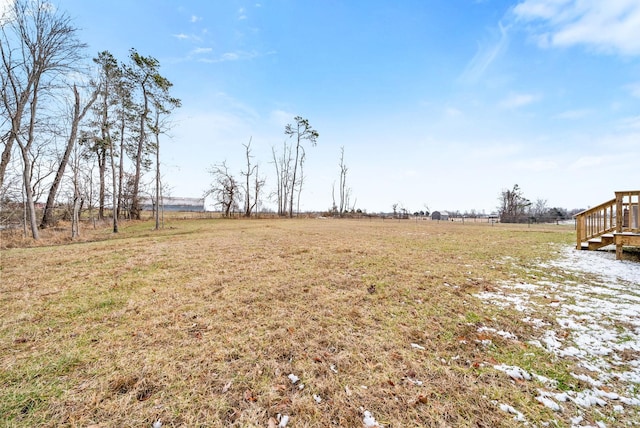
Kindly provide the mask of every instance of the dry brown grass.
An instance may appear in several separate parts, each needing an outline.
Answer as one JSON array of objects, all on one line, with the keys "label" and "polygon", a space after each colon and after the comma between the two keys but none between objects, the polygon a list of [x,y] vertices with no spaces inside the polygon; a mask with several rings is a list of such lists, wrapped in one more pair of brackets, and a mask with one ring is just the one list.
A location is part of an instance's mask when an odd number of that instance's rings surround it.
[{"label": "dry brown grass", "polygon": [[[549,242],[571,243],[573,230],[556,226],[536,228],[406,221],[306,220],[208,220],[173,222],[162,231],[152,231],[150,223],[125,223],[121,235],[112,237],[106,229],[85,234],[101,241],[2,250],[1,256],[0,315],[0,426],[42,426],[147,427],[160,418],[164,427],[193,426],[268,427],[280,414],[289,416],[292,427],[361,427],[365,408],[384,426],[519,426],[512,416],[498,409],[493,400],[517,406],[531,422],[569,417],[553,414],[533,399],[532,384],[518,383],[490,367],[498,363],[518,364],[541,373],[564,375],[570,370],[526,343],[493,337],[490,348],[479,344],[478,326],[486,325],[528,338],[531,329],[510,311],[484,306],[471,294],[519,274],[499,263],[506,255],[526,263],[549,256]],[[299,377],[304,390],[287,379],[290,372]]]}]

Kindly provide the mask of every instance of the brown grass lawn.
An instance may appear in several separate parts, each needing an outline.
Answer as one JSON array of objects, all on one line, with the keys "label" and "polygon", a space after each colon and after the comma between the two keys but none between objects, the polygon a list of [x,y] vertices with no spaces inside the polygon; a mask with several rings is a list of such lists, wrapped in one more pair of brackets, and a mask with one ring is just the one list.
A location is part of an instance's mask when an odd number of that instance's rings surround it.
[{"label": "brown grass lawn", "polygon": [[[491,366],[502,363],[519,365],[554,378],[566,379],[573,368],[525,342],[532,329],[515,312],[481,304],[472,293],[490,289],[499,281],[518,279],[529,264],[552,257],[557,245],[573,243],[573,227],[559,226],[534,227],[421,221],[307,219],[303,220],[197,220],[169,222],[162,231],[152,231],[152,222],[127,223],[116,237],[105,230],[82,230],[92,241],[63,245],[5,249],[0,252],[0,426],[150,427],[159,419],[164,427],[195,426],[277,427],[278,415],[289,416],[289,427],[361,427],[365,409],[386,427],[439,426],[522,426],[495,403],[513,404],[533,423],[555,419],[563,427],[571,414],[555,414],[535,400],[535,383],[516,382]],[[522,340],[509,340],[493,335],[491,347],[482,346],[479,325],[515,333]],[[501,262],[508,256],[515,259],[522,272]],[[290,373],[301,379],[294,385],[288,377]]]}]

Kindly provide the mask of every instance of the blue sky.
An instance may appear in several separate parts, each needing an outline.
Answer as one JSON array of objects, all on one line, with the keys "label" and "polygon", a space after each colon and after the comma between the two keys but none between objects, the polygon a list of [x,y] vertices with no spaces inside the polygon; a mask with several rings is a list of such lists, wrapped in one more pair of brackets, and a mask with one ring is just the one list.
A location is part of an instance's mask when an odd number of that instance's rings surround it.
[{"label": "blue sky", "polygon": [[104,49],[125,61],[130,47],[160,60],[162,73],[174,83],[174,93],[184,104],[175,114],[172,135],[162,143],[164,178],[174,196],[201,196],[211,182],[207,167],[226,160],[233,172],[242,170],[243,144],[250,141],[270,190],[275,179],[270,150],[285,142],[284,128],[297,114],[307,118],[320,135],[317,146],[307,149],[306,180],[301,202],[303,211],[330,208],[332,184],[338,180],[340,147],[344,146],[347,179],[357,206],[370,212],[389,211],[395,203],[410,210],[495,210],[499,193],[517,183],[529,199],[546,199],[549,206],[572,208],[592,206],[614,197],[613,191],[640,188],[640,0],[387,0],[271,0],[245,1],[113,0],[107,3],[89,0],[61,0],[57,3],[73,18],[92,56]]}]

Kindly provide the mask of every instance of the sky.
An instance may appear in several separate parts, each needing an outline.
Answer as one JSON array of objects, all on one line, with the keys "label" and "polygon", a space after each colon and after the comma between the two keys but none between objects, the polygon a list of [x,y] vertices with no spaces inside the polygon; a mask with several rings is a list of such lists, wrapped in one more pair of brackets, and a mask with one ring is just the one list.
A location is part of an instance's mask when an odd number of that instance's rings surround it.
[{"label": "sky", "polygon": [[[271,148],[280,148],[287,139],[283,128],[301,115],[319,132],[318,146],[306,148],[305,180],[300,210],[326,210],[332,205],[332,186],[338,182],[340,150],[342,146],[354,206],[368,212],[391,211],[394,204],[408,210],[495,211],[501,191],[518,184],[527,199],[546,199],[548,207],[586,208],[614,198],[614,191],[640,189],[640,0],[251,0],[110,0],[61,0],[54,2],[72,18],[91,57],[106,49],[125,62],[130,48],[160,60],[162,74],[173,83],[172,94],[182,100],[182,107],[173,114],[174,127],[161,143],[164,178],[172,196],[199,197],[211,186],[210,166],[224,162],[239,176],[245,162],[243,145],[251,141],[252,152],[270,193],[276,180]],[[265,205],[275,207],[266,197]]]}]

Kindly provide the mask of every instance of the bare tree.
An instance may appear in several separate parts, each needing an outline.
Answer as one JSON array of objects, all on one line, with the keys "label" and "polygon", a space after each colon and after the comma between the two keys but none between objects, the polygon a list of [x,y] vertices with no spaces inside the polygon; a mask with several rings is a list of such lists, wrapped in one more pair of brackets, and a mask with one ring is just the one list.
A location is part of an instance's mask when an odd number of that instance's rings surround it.
[{"label": "bare tree", "polygon": [[295,125],[287,124],[285,128],[285,134],[294,139],[295,145],[295,155],[291,180],[291,191],[289,197],[289,217],[293,217],[293,201],[296,185],[298,185],[298,210],[299,208],[299,199],[302,187],[303,177],[302,172],[299,179],[297,175],[299,167],[301,170],[305,157],[305,153],[303,144],[306,139],[313,147],[317,144],[319,133],[311,127],[308,120],[298,116],[294,117]]},{"label": "bare tree", "polygon": [[244,217],[250,217],[252,210],[255,206],[252,204],[251,191],[251,176],[256,172],[257,165],[252,165],[251,160],[252,157],[250,149],[252,138],[250,138],[249,143],[243,146],[245,149],[246,169],[241,173],[244,178],[244,183],[243,187],[244,193]]},{"label": "bare tree", "polygon": [[347,211],[349,210],[349,205],[351,193],[351,189],[347,185],[346,177],[347,175],[348,169],[344,161],[344,147],[341,147],[340,163],[339,196],[339,204],[338,211],[341,216]]},{"label": "bare tree", "polygon": [[524,197],[522,191],[516,183],[511,190],[507,189],[502,191],[499,198],[500,204],[498,210],[500,217],[500,221],[506,223],[515,223],[525,221],[527,209],[530,207],[531,203],[528,199]]},{"label": "bare tree", "polygon": [[76,36],[77,29],[71,25],[70,18],[58,9],[53,7],[45,0],[16,0],[11,3],[8,15],[3,18],[0,41],[1,68],[0,77],[3,89],[2,100],[6,114],[10,117],[11,127],[0,161],[0,189],[2,185],[6,168],[10,159],[13,143],[18,144],[23,163],[23,181],[31,230],[34,240],[39,238],[33,193],[31,187],[31,160],[30,153],[35,141],[38,110],[40,98],[49,89],[52,82],[63,77],[77,66],[85,45],[79,42]]},{"label": "bare tree", "polygon": [[289,195],[293,192],[291,177],[292,150],[291,146],[284,142],[282,152],[279,156],[276,152],[275,148],[272,148],[273,163],[276,170],[276,197],[278,208],[278,215],[285,216],[288,212]]},{"label": "bare tree", "polygon": [[237,205],[237,201],[239,190],[239,186],[234,176],[230,173],[225,161],[220,164],[215,165],[210,168],[209,173],[213,176],[213,181],[210,188],[205,195],[213,195],[221,206],[222,212],[224,217],[229,217],[232,209]]},{"label": "bare tree", "polygon": [[[83,106],[81,106],[80,94],[75,84],[73,85],[74,101],[71,117],[71,126],[64,152],[59,163],[57,171],[51,186],[49,192],[44,210],[40,228],[45,228],[54,224],[54,220],[53,213],[57,194],[73,148],[77,141],[78,129],[80,123],[97,98],[98,90],[93,91],[89,98]],[[104,193],[104,187],[101,185],[101,197]]]},{"label": "bare tree", "polygon": [[257,202],[257,198],[251,198],[251,192],[252,176],[257,172],[257,165],[251,164],[251,145],[252,139],[251,137],[247,145],[243,144],[245,151],[246,169],[241,174],[244,178],[243,188],[244,194],[244,217],[250,217],[253,209],[255,208]]},{"label": "bare tree", "polygon": [[535,220],[536,222],[540,221],[544,221],[548,215],[549,209],[547,206],[547,200],[539,198],[531,205],[531,215]]},{"label": "bare tree", "polygon": [[256,164],[256,168],[254,176],[254,190],[253,209],[257,216],[259,206],[258,205],[260,201],[260,196],[262,189],[266,183],[266,179],[259,176],[259,166],[260,165]]}]

